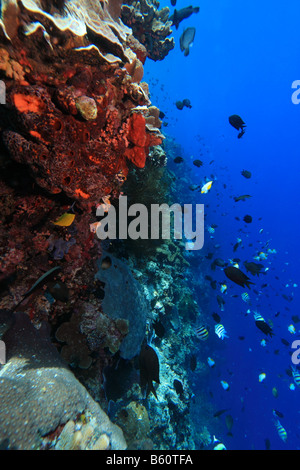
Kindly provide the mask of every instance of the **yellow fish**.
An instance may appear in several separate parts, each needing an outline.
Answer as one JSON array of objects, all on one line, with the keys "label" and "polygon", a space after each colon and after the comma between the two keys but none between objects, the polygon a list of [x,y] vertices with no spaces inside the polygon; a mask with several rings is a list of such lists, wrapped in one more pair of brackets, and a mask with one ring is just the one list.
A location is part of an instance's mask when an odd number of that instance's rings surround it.
[{"label": "yellow fish", "polygon": [[56,225],[66,227],[70,226],[73,222],[75,218],[75,214],[69,213],[64,213],[54,222],[52,222]]},{"label": "yellow fish", "polygon": [[205,194],[211,189],[213,182],[214,181],[210,181],[208,182],[202,186],[201,190],[201,194],[205,193],[203,194]]}]

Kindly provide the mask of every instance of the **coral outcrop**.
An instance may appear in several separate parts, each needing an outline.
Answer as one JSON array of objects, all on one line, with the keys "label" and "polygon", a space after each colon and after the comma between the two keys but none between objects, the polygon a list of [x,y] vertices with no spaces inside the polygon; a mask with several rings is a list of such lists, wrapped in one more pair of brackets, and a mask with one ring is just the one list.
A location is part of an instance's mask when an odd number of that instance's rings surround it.
[{"label": "coral outcrop", "polygon": [[[119,1],[99,2],[88,0],[81,2],[64,1],[61,10],[51,5],[46,11],[39,0],[24,0],[20,2],[4,2],[2,9],[2,28],[6,38],[10,40],[10,48],[4,48],[0,64],[7,88],[7,115],[1,122],[2,133],[5,144],[14,160],[29,167],[36,182],[52,194],[63,192],[89,209],[100,202],[102,196],[118,193],[122,174],[126,177],[128,170],[125,156],[140,167],[144,166],[150,147],[162,141],[158,128],[148,130],[146,121],[139,110],[134,109],[137,105],[150,106],[146,87],[140,82],[142,75],[142,64],[126,43],[131,31],[121,21],[118,16],[121,6]],[[21,26],[17,29],[12,28],[12,21]],[[128,62],[130,73],[122,66]]]},{"label": "coral outcrop", "polygon": [[168,38],[172,33],[171,27],[173,22],[169,20],[169,8],[165,7],[159,10],[159,1],[155,0],[126,0],[122,6],[122,21],[132,29],[133,34],[146,48],[148,57],[154,60],[163,60],[166,55],[173,49],[175,45],[174,38]]}]

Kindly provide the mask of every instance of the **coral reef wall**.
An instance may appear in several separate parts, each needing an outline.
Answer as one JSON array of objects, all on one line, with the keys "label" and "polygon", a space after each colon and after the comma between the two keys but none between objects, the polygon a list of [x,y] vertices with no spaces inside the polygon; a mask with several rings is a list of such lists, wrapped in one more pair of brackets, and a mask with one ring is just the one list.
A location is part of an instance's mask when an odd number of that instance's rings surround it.
[{"label": "coral reef wall", "polygon": [[[142,81],[145,58],[161,61],[174,46],[168,8],[160,9],[157,1],[98,0],[5,0],[1,2],[0,31],[0,80],[5,84],[6,104],[0,105],[0,333],[7,345],[7,364],[0,368],[0,444],[2,448],[109,449],[194,448],[189,415],[191,397],[189,386],[189,365],[194,346],[192,326],[201,315],[189,288],[184,285],[188,262],[182,254],[182,246],[171,241],[155,244],[138,256],[129,244],[116,251],[116,257],[125,252],[122,262],[111,255],[112,267],[106,271],[102,266],[108,250],[94,234],[98,221],[95,215],[97,205],[115,203],[125,187],[134,188],[128,198],[136,202],[135,197],[150,205],[153,197],[164,198],[174,179],[169,174],[163,179],[166,155],[161,146],[164,137],[160,131],[159,109],[150,102],[148,84]],[[136,360],[144,337],[156,348],[160,364],[160,384],[155,384],[158,401],[153,394],[146,401],[140,388]],[[37,413],[31,413],[37,401],[41,404]],[[29,429],[24,438],[24,422]]]},{"label": "coral reef wall", "polygon": [[[161,144],[163,137],[160,131],[159,111],[150,101],[147,83],[143,82],[143,65],[148,54],[146,49],[132,34],[132,30],[121,21],[121,2],[117,0],[48,1],[44,0],[3,0],[0,5],[0,79],[5,88],[6,103],[0,105],[0,193],[1,197],[0,258],[0,306],[15,318],[14,307],[23,312],[38,330],[45,320],[49,326],[52,341],[73,370],[90,370],[101,387],[102,370],[109,362],[128,333],[128,324],[122,319],[110,319],[101,309],[101,287],[95,276],[98,269],[96,261],[101,255],[102,247],[95,234],[96,208],[99,204],[118,198],[131,167],[143,168],[153,145]],[[26,443],[20,434],[12,441],[7,428],[7,436],[1,435],[8,447],[24,448],[39,445],[34,437]],[[30,288],[55,267],[59,268],[53,279],[38,283],[32,294]],[[6,390],[10,377],[3,375],[0,387]],[[98,446],[111,446],[104,436]],[[51,423],[44,432],[54,431],[55,423]],[[75,412],[68,415],[72,421],[77,419]],[[57,421],[59,427],[65,423]],[[123,441],[120,448],[126,447]]]}]

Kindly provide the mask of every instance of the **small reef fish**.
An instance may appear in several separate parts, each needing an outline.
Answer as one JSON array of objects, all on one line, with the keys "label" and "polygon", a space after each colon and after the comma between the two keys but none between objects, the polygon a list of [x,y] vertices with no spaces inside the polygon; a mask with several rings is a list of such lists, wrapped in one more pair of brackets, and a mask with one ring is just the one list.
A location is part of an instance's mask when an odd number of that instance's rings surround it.
[{"label": "small reef fish", "polygon": [[177,109],[181,110],[185,107],[190,108],[188,109],[192,108],[191,102],[190,100],[186,98],[187,99],[185,99],[181,101],[177,100],[175,104],[177,108]]},{"label": "small reef fish", "polygon": [[210,181],[208,182],[202,186],[201,190],[201,194],[205,194],[211,189],[213,182],[214,181]]},{"label": "small reef fish", "polygon": [[258,261],[266,260],[267,258],[267,254],[263,252],[259,252],[253,259],[257,260]]},{"label": "small reef fish", "polygon": [[201,168],[199,167],[203,166],[203,162],[201,160],[197,159],[193,161],[193,163],[196,167]]},{"label": "small reef fish", "polygon": [[288,326],[288,330],[291,334],[295,334],[296,332],[295,326],[292,324]]},{"label": "small reef fish", "polygon": [[188,6],[179,10],[175,9],[173,15],[171,15],[168,19],[172,21],[172,25],[176,25],[175,26],[177,30],[180,23],[180,22],[192,15],[194,13],[198,13],[200,9],[199,7]]},{"label": "small reef fish", "polygon": [[251,177],[251,172],[246,170],[242,170],[241,173],[241,175],[245,177],[246,179],[250,179]]},{"label": "small reef fish", "polygon": [[236,130],[240,130],[241,128],[241,132],[238,134],[238,138],[240,138],[244,135],[245,131],[246,124],[244,122],[241,118],[240,116],[235,114],[236,115],[231,115],[229,118],[229,122]]},{"label": "small reef fish", "polygon": [[300,384],[300,373],[293,365],[292,370],[292,375],[295,383],[299,388]]},{"label": "small reef fish", "polygon": [[173,159],[174,163],[178,164],[183,162],[185,160],[181,157],[180,156],[176,157],[174,160]]},{"label": "small reef fish", "polygon": [[220,290],[222,294],[226,292],[227,290],[227,285],[225,284],[221,284]]},{"label": "small reef fish", "polygon": [[[282,441],[285,442],[287,441],[287,433],[283,426],[281,424],[277,417],[275,420],[274,418],[274,423],[277,430],[279,436]],[[273,415],[276,416],[274,413],[273,411]]]},{"label": "small reef fish", "polygon": [[234,200],[235,202],[244,201],[247,199],[251,198],[253,196],[249,195],[240,195],[242,196],[234,197]]},{"label": "small reef fish", "polygon": [[58,226],[69,227],[73,222],[75,218],[75,214],[69,213],[64,213],[54,222],[53,223],[53,224]]},{"label": "small reef fish", "polygon": [[232,281],[241,286],[241,287],[245,287],[245,285],[249,288],[250,288],[250,284],[253,284],[250,280],[247,275],[243,273],[240,269],[233,266],[229,266],[224,269],[224,271],[225,275]]},{"label": "small reef fish", "polygon": [[264,334],[269,335],[270,335],[271,338],[273,334],[274,335],[272,328],[265,321],[263,317],[257,312],[253,312],[254,316],[255,323],[256,325]]},{"label": "small reef fish", "polygon": [[226,336],[228,338],[227,332],[226,331],[223,325],[222,324],[218,324],[216,325],[215,326],[215,332],[218,337],[223,340]]},{"label": "small reef fish", "polygon": [[253,262],[248,262],[246,261],[243,263],[245,267],[247,272],[251,272],[252,275],[257,275],[258,277],[264,267],[262,264],[257,263]]},{"label": "small reef fish", "polygon": [[248,215],[245,215],[243,219],[244,222],[247,223],[252,223],[252,216]]},{"label": "small reef fish", "polygon": [[208,357],[207,360],[207,362],[210,368],[214,367],[215,363],[215,361],[210,357]]},{"label": "small reef fish", "polygon": [[213,417],[219,417],[226,412],[230,410],[231,409],[222,409],[220,410],[215,413],[214,413]]},{"label": "small reef fish", "polygon": [[218,305],[221,311],[224,311],[224,308],[225,302],[223,298],[221,296],[217,295],[217,299]]},{"label": "small reef fish", "polygon": [[261,373],[260,375],[259,373],[259,382],[263,382],[265,380],[266,376],[266,374],[265,373]]},{"label": "small reef fish", "polygon": [[211,226],[208,226],[207,229],[207,231],[211,234],[215,233],[215,229]]},{"label": "small reef fish", "polygon": [[222,388],[226,391],[228,391],[230,387],[228,383],[226,381],[222,380],[220,382],[222,386]]},{"label": "small reef fish", "polygon": [[197,338],[203,341],[206,341],[208,338],[209,334],[207,329],[203,326],[200,326],[196,328],[195,331]]},{"label": "small reef fish", "polygon": [[153,380],[160,385],[159,372],[159,362],[158,357],[154,349],[150,345],[146,344],[142,346],[141,351],[139,356],[140,376],[140,384],[142,390],[146,389],[146,398],[149,394],[151,391],[157,400],[157,395],[153,384]]},{"label": "small reef fish", "polygon": [[61,266],[57,266],[49,270],[41,276],[40,277],[33,285],[22,297],[21,302],[20,300],[16,306],[11,311],[15,311],[22,302],[35,291],[43,286],[49,282],[56,274],[57,272],[61,270]]},{"label": "small reef fish", "polygon": [[217,450],[218,451],[223,450],[227,450],[224,444],[214,436],[213,437],[213,446],[214,444],[213,450]]},{"label": "small reef fish", "polygon": [[185,29],[181,36],[180,37],[180,47],[181,51],[184,51],[184,56],[188,56],[190,51],[189,49],[190,47],[193,43],[196,31],[197,30],[193,27],[188,27],[190,28]]},{"label": "small reef fish", "polygon": [[241,294],[242,300],[246,303],[250,304],[251,302],[249,294],[245,292],[246,293],[243,293]]}]

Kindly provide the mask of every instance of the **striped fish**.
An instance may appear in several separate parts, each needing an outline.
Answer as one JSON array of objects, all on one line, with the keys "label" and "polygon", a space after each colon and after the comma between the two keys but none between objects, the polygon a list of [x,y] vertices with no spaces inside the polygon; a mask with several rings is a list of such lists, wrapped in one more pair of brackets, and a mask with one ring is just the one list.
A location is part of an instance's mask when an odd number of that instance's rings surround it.
[{"label": "striped fish", "polygon": [[200,326],[196,328],[195,331],[197,338],[203,341],[206,341],[208,339],[208,335],[209,335],[208,331],[204,326]]},{"label": "striped fish", "polygon": [[256,326],[265,334],[270,336],[271,338],[274,334],[272,328],[264,319],[258,312],[254,311],[253,313]]},{"label": "striped fish", "polygon": [[300,386],[300,373],[294,366],[292,369],[292,374],[294,381],[297,386]]},{"label": "striped fish", "polygon": [[215,332],[219,338],[223,339],[222,340],[226,337],[228,337],[227,333],[223,325],[219,323],[220,324],[215,325]]},{"label": "striped fish", "polygon": [[257,312],[255,312],[257,311],[253,312],[254,316],[254,320],[257,321],[261,321],[265,322],[264,318]]},{"label": "striped fish", "polygon": [[251,302],[249,294],[246,292],[241,294],[242,300],[246,303],[250,304]]},{"label": "striped fish", "polygon": [[279,436],[282,441],[285,442],[287,441],[287,433],[283,426],[281,424],[279,420],[278,419],[273,421],[277,430]]}]

